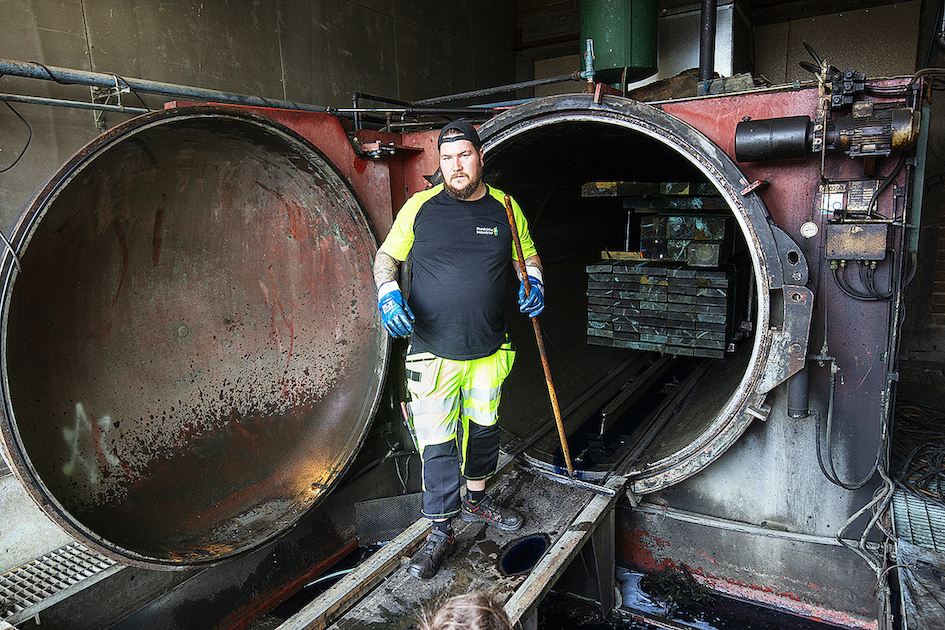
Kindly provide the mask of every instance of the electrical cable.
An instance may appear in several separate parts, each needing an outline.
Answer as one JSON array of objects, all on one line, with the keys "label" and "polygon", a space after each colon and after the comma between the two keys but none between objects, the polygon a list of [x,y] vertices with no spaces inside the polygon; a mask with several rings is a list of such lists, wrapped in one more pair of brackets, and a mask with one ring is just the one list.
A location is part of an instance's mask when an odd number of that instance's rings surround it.
[{"label": "electrical cable", "polygon": [[0,170],[0,173],[6,172],[13,168],[19,161],[22,158],[30,144],[32,137],[32,132],[31,127],[24,117],[8,102],[4,101],[5,105],[23,122],[27,129],[28,133],[28,137],[24,146],[15,160],[8,166]]},{"label": "electrical cable", "polygon": [[[871,265],[863,276],[864,269],[860,267],[861,282],[865,288],[865,292],[858,291],[852,287],[846,279],[840,268],[836,267],[832,268],[834,279],[838,287],[847,296],[860,301],[891,301],[895,296],[895,290],[891,289],[887,292],[880,293],[875,290],[873,279],[874,270]],[[895,180],[906,163],[907,156],[904,152],[890,174],[886,176],[870,197],[866,210],[868,217],[876,219],[886,219],[888,218],[875,212],[874,208],[880,194],[886,190]]]},{"label": "electrical cable", "polygon": [[[23,148],[15,160],[8,166],[0,170],[0,174],[6,172],[13,168],[18,163],[25,153],[31,143],[32,133],[31,127],[24,117],[15,109],[8,102],[4,101],[5,105],[23,122],[27,129],[28,133],[28,138]],[[20,259],[11,243],[6,237],[0,229],[0,241],[2,241],[6,249],[11,255],[15,266],[18,271],[22,270]],[[0,73],[0,77],[4,76]]]},{"label": "electrical cable", "polygon": [[337,578],[341,578],[354,571],[356,567],[343,569],[320,577],[306,584],[303,588],[308,588],[317,584]]},{"label": "electrical cable", "polygon": [[[887,511],[895,492],[895,484],[886,473],[881,448],[876,461],[875,470],[881,477],[883,484],[874,494],[871,500],[864,506],[850,517],[836,533],[836,538],[838,542],[858,555],[868,563],[881,579],[881,571],[885,563],[885,557],[875,557],[867,547],[867,539],[871,531],[875,528],[888,538],[892,538],[883,526],[879,525],[881,518]],[[847,540],[843,538],[843,533],[859,518],[869,510],[872,510],[872,516],[864,528],[855,546],[849,544]],[[886,443],[888,425],[883,421],[880,441],[881,445]]]},{"label": "electrical cable", "polygon": [[873,292],[863,293],[853,288],[846,280],[844,275],[840,273],[840,266],[832,269],[834,279],[839,289],[847,296],[860,301],[890,301],[894,297],[894,293],[884,294],[877,294]]},{"label": "electrical cable", "polygon": [[863,264],[861,267],[861,272],[865,267],[866,285],[871,295],[876,296],[878,300],[883,301],[891,300],[894,296],[894,292],[892,288],[888,292],[880,293],[875,290],[874,276],[876,267],[872,264]]},{"label": "electrical cable", "polygon": [[35,64],[40,67],[44,70],[51,80],[62,85],[75,85],[75,83],[68,81],[62,80],[56,77],[47,66],[38,62],[32,61],[27,63]]},{"label": "electrical cable", "polygon": [[113,73],[113,75],[117,80],[121,80],[124,84],[130,91],[141,103],[144,107],[150,111],[153,111],[143,100],[137,92],[128,82],[128,81],[121,76]]},{"label": "electrical cable", "polygon": [[934,79],[940,79],[945,77],[945,68],[932,68],[926,67],[916,72],[911,78],[909,83],[910,85],[919,79],[928,76],[932,77]]},{"label": "electrical cable", "polygon": [[[873,466],[863,479],[853,482],[845,482],[840,479],[834,466],[832,453],[833,439],[833,422],[834,402],[836,390],[836,375],[838,371],[835,362],[831,362],[830,391],[828,401],[828,408],[825,422],[819,422],[816,433],[816,448],[819,467],[826,478],[833,484],[848,490],[857,490],[866,486],[876,472],[881,462],[884,440],[880,440]],[[825,432],[825,437],[820,436]]]},{"label": "electrical cable", "polygon": [[832,268],[833,276],[838,287],[847,296],[860,301],[877,301],[877,297],[856,291],[846,282],[843,276],[840,272],[841,267],[845,269],[845,265]]},{"label": "electrical cable", "polygon": [[896,407],[896,438],[893,442],[892,458],[895,482],[898,486],[913,495],[926,500],[932,498],[945,506],[945,432],[942,427],[945,426],[945,411],[928,405],[907,401],[900,401]]},{"label": "electrical cable", "polygon": [[898,161],[896,166],[893,170],[883,181],[880,185],[873,193],[867,206],[866,213],[872,218],[887,218],[874,213],[874,207],[879,196],[895,179],[905,164],[907,155],[903,153]]},{"label": "electrical cable", "polygon": [[843,537],[843,533],[858,519],[882,500],[883,495],[874,495],[874,497],[865,505],[848,518],[848,519],[836,532],[835,537],[839,544],[860,556],[878,575],[881,570],[881,565],[870,555],[868,551],[861,549],[859,544],[855,545],[851,545]]},{"label": "electrical cable", "polygon": [[907,89],[906,90],[899,88],[887,88],[883,86],[865,85],[864,90],[865,94],[887,98],[905,98],[911,95],[911,91]]},{"label": "electrical cable", "polygon": [[886,511],[891,501],[895,491],[895,487],[893,483],[885,473],[884,466],[878,465],[877,472],[883,481],[883,485],[874,496],[879,496],[879,502],[873,507],[873,516],[867,524],[859,540],[859,547],[864,553],[868,553],[866,545],[869,534],[874,528],[879,529],[882,533],[887,534],[881,527],[878,527],[879,520]]},{"label": "electrical cable", "polygon": [[405,463],[404,472],[402,475],[400,470],[398,460],[394,458],[394,466],[399,480],[400,480],[404,492],[406,495],[410,476],[409,464],[411,455],[415,454],[415,451],[410,451],[405,457]]}]

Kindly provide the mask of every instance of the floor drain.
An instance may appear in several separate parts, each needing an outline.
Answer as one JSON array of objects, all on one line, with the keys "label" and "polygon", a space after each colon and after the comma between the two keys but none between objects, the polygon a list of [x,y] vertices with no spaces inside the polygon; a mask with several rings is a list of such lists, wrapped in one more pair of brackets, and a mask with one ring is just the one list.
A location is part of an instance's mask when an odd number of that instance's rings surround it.
[{"label": "floor drain", "polygon": [[519,575],[530,571],[537,563],[550,544],[550,539],[548,535],[542,533],[538,533],[511,541],[504,546],[499,555],[498,568],[501,574],[507,576]]}]

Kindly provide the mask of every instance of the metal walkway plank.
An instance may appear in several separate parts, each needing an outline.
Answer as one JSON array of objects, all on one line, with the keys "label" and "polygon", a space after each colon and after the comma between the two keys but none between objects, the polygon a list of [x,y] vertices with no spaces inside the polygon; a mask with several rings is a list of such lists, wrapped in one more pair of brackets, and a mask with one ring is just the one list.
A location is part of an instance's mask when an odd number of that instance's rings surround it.
[{"label": "metal walkway plank", "polygon": [[[449,596],[474,590],[490,591],[502,602],[510,601],[524,584],[530,584],[530,592],[543,596],[580,548],[580,541],[589,540],[594,530],[616,498],[569,486],[515,467],[497,476],[489,491],[498,503],[512,507],[524,515],[524,525],[518,532],[505,532],[481,523],[467,523],[458,518],[454,520],[457,548],[455,554],[446,560],[437,575],[427,581],[415,578],[406,573],[407,561],[429,527],[427,519],[421,519],[386,547],[376,553],[342,581],[283,624],[277,630],[311,630],[329,627],[333,630],[360,628],[407,629],[416,622],[421,611],[434,609]],[[520,539],[546,533],[552,545],[530,574],[504,575],[497,564],[503,551]],[[536,603],[523,595],[518,597],[522,611],[532,610]],[[380,577],[384,570],[390,570],[387,578]],[[531,577],[541,571],[542,578]]]},{"label": "metal walkway plank", "polygon": [[419,545],[431,527],[429,519],[421,518],[395,539],[374,554],[341,580],[291,618],[279,626],[276,630],[313,630],[324,628],[361,599],[369,590],[400,566],[401,560],[404,556],[409,556]]},{"label": "metal walkway plank", "polygon": [[528,617],[533,611],[584,545],[589,540],[603,520],[612,510],[616,502],[622,495],[621,491],[627,481],[626,477],[613,477],[604,484],[606,488],[615,491],[613,496],[596,494],[558,540],[554,543],[505,605],[506,611],[513,625]]}]

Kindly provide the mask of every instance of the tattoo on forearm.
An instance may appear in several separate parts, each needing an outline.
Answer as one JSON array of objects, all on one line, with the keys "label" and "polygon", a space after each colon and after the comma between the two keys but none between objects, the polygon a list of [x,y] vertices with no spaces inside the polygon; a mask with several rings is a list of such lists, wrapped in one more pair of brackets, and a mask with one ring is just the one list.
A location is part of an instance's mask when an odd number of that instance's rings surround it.
[{"label": "tattoo on forearm", "polygon": [[373,269],[375,283],[378,288],[384,283],[388,281],[395,280],[399,264],[397,260],[381,251],[378,251],[375,258]]},{"label": "tattoo on forearm", "polygon": [[533,255],[529,257],[525,260],[526,266],[534,266],[543,271],[541,261],[538,255]]}]

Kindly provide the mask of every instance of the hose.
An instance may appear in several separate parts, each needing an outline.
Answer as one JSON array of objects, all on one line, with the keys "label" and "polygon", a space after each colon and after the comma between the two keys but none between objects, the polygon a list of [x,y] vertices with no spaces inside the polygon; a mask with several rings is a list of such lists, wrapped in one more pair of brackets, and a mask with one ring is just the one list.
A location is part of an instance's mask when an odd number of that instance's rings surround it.
[{"label": "hose", "polygon": [[866,271],[866,276],[862,278],[863,270],[861,267],[861,280],[866,287],[867,292],[863,293],[853,288],[846,280],[843,274],[840,273],[840,267],[845,268],[845,265],[837,266],[831,265],[834,279],[839,289],[847,296],[860,301],[889,301],[895,296],[893,291],[882,294],[877,293],[873,286],[873,272],[871,268]]},{"label": "hose", "polygon": [[[874,463],[867,475],[863,479],[853,482],[845,482],[841,480],[836,472],[832,457],[833,434],[833,422],[834,402],[836,390],[836,375],[838,371],[835,361],[831,361],[830,390],[828,402],[828,409],[825,421],[818,424],[816,438],[817,457],[819,466],[823,474],[831,483],[847,490],[857,490],[866,486],[876,472],[881,462],[884,440],[881,438]],[[821,433],[826,434],[822,439]]]}]

